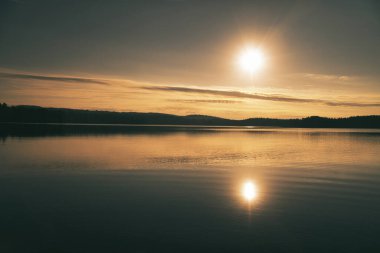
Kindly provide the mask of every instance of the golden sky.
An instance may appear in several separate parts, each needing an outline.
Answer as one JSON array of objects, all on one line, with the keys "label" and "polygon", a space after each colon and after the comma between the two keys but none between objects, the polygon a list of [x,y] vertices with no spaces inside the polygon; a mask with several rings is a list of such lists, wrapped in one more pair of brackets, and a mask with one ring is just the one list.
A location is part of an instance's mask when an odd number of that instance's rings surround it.
[{"label": "golden sky", "polygon": [[[27,1],[6,1],[1,4],[0,49],[0,101],[13,105],[23,104],[56,107],[120,111],[157,112],[181,115],[202,114],[238,119],[253,117],[291,118],[315,115],[333,117],[380,114],[380,6],[373,1],[260,1],[254,3],[250,1],[133,1],[127,2],[113,1],[95,4],[91,1],[80,1],[72,3],[52,3],[48,1]],[[242,70],[237,63],[237,58],[246,47],[260,49],[264,57],[264,66],[252,74]]]}]

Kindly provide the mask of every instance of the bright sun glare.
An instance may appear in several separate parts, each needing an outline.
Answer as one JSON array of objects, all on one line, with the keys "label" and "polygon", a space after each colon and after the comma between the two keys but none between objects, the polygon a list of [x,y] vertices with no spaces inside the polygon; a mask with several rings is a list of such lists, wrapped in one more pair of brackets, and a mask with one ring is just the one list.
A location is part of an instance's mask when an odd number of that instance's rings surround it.
[{"label": "bright sun glare", "polygon": [[263,53],[260,49],[248,47],[249,48],[246,48],[239,54],[238,59],[238,64],[241,69],[251,74],[253,74],[257,72],[263,68],[265,62],[265,58]]},{"label": "bright sun glare", "polygon": [[253,201],[257,196],[257,188],[255,184],[251,181],[245,181],[243,185],[241,191],[241,193],[244,199],[249,202]]}]

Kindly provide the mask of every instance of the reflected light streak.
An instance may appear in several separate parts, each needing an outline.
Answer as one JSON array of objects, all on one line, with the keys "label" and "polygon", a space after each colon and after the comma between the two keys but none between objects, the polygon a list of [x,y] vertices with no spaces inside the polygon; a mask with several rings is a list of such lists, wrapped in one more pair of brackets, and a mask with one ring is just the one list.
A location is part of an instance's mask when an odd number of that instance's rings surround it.
[{"label": "reflected light streak", "polygon": [[241,194],[244,199],[248,202],[252,202],[253,201],[257,198],[258,192],[256,184],[251,181],[252,180],[248,180],[244,182],[241,188]]}]

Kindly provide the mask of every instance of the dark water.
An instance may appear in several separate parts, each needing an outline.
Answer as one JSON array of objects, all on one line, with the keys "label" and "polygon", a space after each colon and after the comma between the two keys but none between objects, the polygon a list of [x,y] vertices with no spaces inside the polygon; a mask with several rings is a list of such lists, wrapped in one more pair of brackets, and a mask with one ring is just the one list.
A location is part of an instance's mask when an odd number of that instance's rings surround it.
[{"label": "dark water", "polygon": [[[9,126],[1,128],[0,161],[0,252],[371,252],[380,252],[380,132],[375,130],[211,128],[195,127],[57,126]],[[248,192],[244,187],[248,181],[252,185]]]}]

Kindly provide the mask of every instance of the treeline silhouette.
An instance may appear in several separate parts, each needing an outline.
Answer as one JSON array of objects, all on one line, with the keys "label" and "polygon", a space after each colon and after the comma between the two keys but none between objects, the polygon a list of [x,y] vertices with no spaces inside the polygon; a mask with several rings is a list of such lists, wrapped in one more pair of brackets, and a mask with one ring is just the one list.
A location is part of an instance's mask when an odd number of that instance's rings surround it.
[{"label": "treeline silhouette", "polygon": [[252,118],[241,120],[235,120],[203,115],[194,115],[182,116],[159,113],[116,112],[83,110],[58,108],[47,108],[35,106],[25,106],[27,105],[12,106],[2,103],[0,106],[0,122],[29,123],[64,123],[87,124],[126,124],[169,125],[195,125],[218,126],[262,126],[285,127],[322,128],[380,128],[380,115],[362,116],[357,116],[345,118],[328,118],[313,116],[300,119],[282,119],[260,118]]}]

